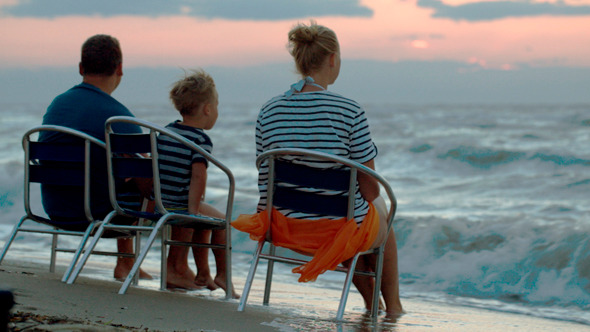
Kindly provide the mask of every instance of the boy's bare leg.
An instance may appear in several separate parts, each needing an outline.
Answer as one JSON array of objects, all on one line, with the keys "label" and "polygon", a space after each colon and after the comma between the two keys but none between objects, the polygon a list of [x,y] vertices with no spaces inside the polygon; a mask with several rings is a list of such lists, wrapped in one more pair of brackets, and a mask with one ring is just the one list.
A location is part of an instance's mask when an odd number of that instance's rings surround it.
[{"label": "boy's bare leg", "polygon": [[[208,261],[209,248],[207,248],[196,246],[192,246],[195,264],[197,268],[197,274],[194,282],[199,286],[204,286],[211,290],[214,290],[218,288],[213,279],[211,273]],[[204,243],[210,243],[211,237],[211,230],[195,230],[193,234],[193,242]]]},{"label": "boy's bare leg", "polygon": [[[132,268],[134,264],[134,259],[126,257],[118,257],[115,269],[114,270],[114,278],[118,280],[124,280],[128,275]],[[117,238],[117,244],[118,252],[123,253],[134,253],[133,238]],[[150,280],[154,278],[151,275],[144,271],[140,267],[139,271],[139,275],[140,279],[145,279]]]},{"label": "boy's bare leg", "polygon": [[[226,279],[226,263],[225,250],[219,249],[213,249],[216,265],[216,275],[214,279],[216,286],[220,287],[224,290],[227,290]],[[209,216],[216,218],[224,219],[225,215],[221,212],[212,206],[203,202],[200,205],[200,213]],[[225,244],[226,240],[226,230],[214,230],[211,237],[211,242],[214,244]],[[236,293],[232,286],[232,297],[237,299],[241,296]]]},{"label": "boy's bare leg", "polygon": [[[226,259],[225,250],[221,249],[212,249],[215,258],[216,266],[216,275],[214,281],[216,285],[227,291],[226,276],[227,278],[226,269]],[[226,230],[214,230],[212,237],[212,243],[217,244],[225,244],[226,236]],[[232,292],[232,298],[239,299],[240,295],[236,293],[236,292],[232,284],[231,294]]]},{"label": "boy's bare leg", "polygon": [[[170,246],[167,262],[167,287],[170,288],[197,289],[201,288],[194,283],[195,275],[188,265],[188,256],[189,248],[182,246]],[[172,227],[171,239],[176,241],[189,242],[192,238],[193,229],[177,227]]]}]

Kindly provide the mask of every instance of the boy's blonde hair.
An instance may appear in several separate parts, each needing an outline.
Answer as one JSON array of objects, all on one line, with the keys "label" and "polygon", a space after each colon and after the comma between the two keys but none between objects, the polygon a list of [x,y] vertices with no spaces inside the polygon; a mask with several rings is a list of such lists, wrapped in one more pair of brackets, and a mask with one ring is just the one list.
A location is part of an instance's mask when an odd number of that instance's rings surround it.
[{"label": "boy's blonde hair", "polygon": [[213,101],[216,90],[215,84],[213,78],[202,69],[198,69],[190,71],[190,75],[187,73],[184,78],[176,82],[171,89],[169,97],[177,110],[183,115],[191,115],[193,111],[201,107],[202,105]]}]

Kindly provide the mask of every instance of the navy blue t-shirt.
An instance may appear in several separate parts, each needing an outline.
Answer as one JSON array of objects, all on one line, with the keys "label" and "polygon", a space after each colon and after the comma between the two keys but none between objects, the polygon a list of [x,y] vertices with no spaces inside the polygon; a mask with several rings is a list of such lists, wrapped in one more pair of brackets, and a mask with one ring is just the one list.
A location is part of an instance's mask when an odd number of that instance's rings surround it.
[{"label": "navy blue t-shirt", "polygon": [[[102,141],[105,141],[105,121],[112,116],[134,116],[127,108],[111,96],[93,85],[82,83],[72,88],[54,99],[43,118],[43,125],[59,125],[81,131]],[[81,188],[62,186],[43,185],[42,190],[42,200],[45,211],[51,217],[78,218],[84,218],[83,192]],[[91,208],[94,218],[102,218],[113,209],[108,196],[108,190],[106,160],[106,152],[102,149],[94,149],[92,155],[91,180]],[[64,142],[71,140],[64,134],[53,132],[42,132],[39,141]],[[135,133],[141,133],[141,129],[135,125],[125,124],[118,124],[114,128],[116,132]]]}]

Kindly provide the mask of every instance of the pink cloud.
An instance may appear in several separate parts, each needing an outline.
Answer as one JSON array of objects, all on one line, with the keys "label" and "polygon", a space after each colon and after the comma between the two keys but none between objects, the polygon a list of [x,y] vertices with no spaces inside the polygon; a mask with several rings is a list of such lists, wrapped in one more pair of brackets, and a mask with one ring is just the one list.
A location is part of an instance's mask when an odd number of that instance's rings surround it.
[{"label": "pink cloud", "polygon": [[[250,21],[206,20],[180,16],[155,18],[123,16],[105,18],[101,17],[71,17],[49,19],[0,17],[0,67],[71,66],[79,61],[79,47],[88,36],[98,33],[111,34],[121,40],[126,66],[178,66],[183,67],[206,66],[240,66],[289,61],[290,57],[286,50],[286,33],[298,21]],[[374,18],[353,18],[331,17],[319,18],[318,22],[334,29],[339,37],[344,59],[369,59],[389,61],[412,60],[449,60],[466,62],[473,57],[483,60],[492,68],[521,63],[590,66],[590,20],[586,17],[547,17],[508,19],[486,22],[472,23],[430,18],[431,10],[417,7],[414,1],[390,1],[368,0],[364,3],[374,10]],[[395,36],[409,36],[401,39]]]}]

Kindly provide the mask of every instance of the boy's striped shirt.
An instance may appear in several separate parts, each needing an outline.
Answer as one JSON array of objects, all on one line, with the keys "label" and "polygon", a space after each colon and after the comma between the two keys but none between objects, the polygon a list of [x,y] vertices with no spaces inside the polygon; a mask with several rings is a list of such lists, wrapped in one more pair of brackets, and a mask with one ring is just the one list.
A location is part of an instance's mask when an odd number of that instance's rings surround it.
[{"label": "boy's striped shirt", "polygon": [[[165,135],[158,136],[158,147],[162,200],[165,206],[174,207],[188,207],[188,198],[191,176],[192,164],[198,162],[208,164],[207,159],[200,154],[192,150],[175,140]],[[166,126],[166,128],[179,134],[199,145],[208,153],[212,152],[213,145],[208,135],[201,129],[196,128],[183,125],[176,121]]]}]

